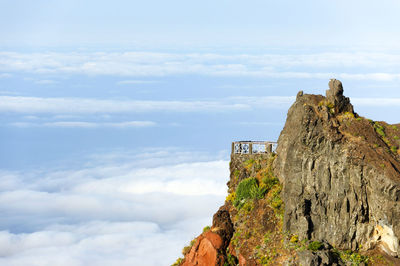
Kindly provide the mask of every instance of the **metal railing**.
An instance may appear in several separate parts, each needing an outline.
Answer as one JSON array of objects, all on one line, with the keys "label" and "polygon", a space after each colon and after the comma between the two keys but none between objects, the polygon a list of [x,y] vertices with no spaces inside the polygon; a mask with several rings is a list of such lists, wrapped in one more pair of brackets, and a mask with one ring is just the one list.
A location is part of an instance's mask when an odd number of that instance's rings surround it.
[{"label": "metal railing", "polygon": [[277,147],[277,142],[263,141],[235,141],[237,142],[232,142],[232,154],[266,154],[270,153],[275,152],[275,151]]}]

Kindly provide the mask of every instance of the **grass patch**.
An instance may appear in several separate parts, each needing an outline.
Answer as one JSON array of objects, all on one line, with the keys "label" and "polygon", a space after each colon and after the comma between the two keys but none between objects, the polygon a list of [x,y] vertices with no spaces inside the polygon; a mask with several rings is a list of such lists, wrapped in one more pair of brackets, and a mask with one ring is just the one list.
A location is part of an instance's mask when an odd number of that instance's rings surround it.
[{"label": "grass patch", "polygon": [[382,137],[385,137],[386,136],[384,127],[378,123],[374,123],[374,128],[377,133]]},{"label": "grass patch", "polygon": [[237,188],[236,191],[236,196],[233,202],[234,206],[238,208],[239,210],[245,204],[247,200],[254,199],[262,199],[266,192],[266,188],[260,187],[256,178],[252,177],[243,180],[239,183]]},{"label": "grass patch", "polygon": [[317,241],[312,241],[312,242],[308,244],[307,249],[313,251],[317,251],[321,249],[323,245],[321,242]]}]

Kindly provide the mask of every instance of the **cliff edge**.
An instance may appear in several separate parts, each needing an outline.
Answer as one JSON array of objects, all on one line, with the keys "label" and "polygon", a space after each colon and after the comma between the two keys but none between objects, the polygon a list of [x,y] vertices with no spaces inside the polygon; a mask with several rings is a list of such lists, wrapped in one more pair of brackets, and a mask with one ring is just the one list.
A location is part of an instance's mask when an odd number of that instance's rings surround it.
[{"label": "cliff edge", "polygon": [[214,216],[213,225],[197,238],[184,251],[184,258],[177,261],[177,265],[367,265],[400,265],[400,249],[399,245],[400,233],[400,155],[399,151],[400,137],[400,125],[390,125],[384,122],[377,122],[358,116],[348,98],[343,95],[343,87],[340,81],[332,79],[326,92],[326,96],[306,94],[299,92],[294,103],[289,109],[286,122],[278,140],[277,153],[256,155],[232,154],[230,166],[231,173],[228,185],[228,196],[224,204]]}]

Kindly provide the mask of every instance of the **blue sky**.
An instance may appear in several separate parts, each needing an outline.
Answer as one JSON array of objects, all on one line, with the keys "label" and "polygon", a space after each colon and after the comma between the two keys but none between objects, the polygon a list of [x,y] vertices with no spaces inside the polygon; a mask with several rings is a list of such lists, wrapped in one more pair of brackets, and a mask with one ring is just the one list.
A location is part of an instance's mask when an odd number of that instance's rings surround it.
[{"label": "blue sky", "polygon": [[0,1],[0,176],[0,212],[4,218],[0,223],[0,265],[83,265],[144,265],[170,265],[180,254],[181,248],[211,222],[212,215],[223,202],[226,195],[230,143],[234,140],[276,140],[284,124],[287,111],[299,90],[309,93],[324,94],[330,77],[340,79],[357,112],[371,119],[399,123],[400,95],[399,3],[395,1],[250,1],[154,1]]}]

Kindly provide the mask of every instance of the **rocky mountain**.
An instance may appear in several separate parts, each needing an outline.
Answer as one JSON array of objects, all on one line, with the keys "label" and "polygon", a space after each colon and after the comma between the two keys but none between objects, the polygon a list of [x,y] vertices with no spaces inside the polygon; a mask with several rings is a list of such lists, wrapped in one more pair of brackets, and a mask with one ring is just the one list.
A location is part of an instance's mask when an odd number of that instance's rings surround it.
[{"label": "rocky mountain", "polygon": [[214,216],[212,226],[208,228],[187,247],[183,251],[184,258],[177,261],[177,265],[400,265],[400,249],[399,245],[400,233],[400,125],[390,125],[384,122],[376,122],[365,118],[355,113],[349,98],[344,96],[341,82],[334,79],[329,82],[329,88],[326,92],[326,96],[305,94],[299,92],[294,103],[289,109],[285,125],[280,135],[276,152],[269,154],[232,154],[230,166],[231,171],[227,197],[225,203]]}]

